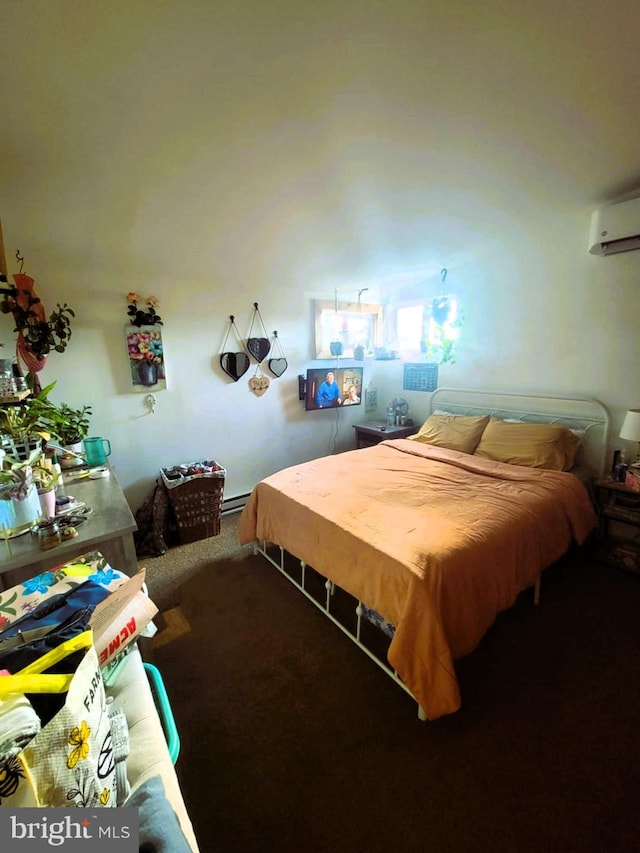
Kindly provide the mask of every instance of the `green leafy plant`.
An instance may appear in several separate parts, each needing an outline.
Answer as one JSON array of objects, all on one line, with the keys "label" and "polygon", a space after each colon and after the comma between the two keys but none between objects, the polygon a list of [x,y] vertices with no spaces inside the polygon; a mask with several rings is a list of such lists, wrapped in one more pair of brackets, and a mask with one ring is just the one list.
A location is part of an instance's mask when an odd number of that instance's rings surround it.
[{"label": "green leafy plant", "polygon": [[42,457],[42,449],[38,447],[32,451],[28,459],[21,460],[1,451],[0,485],[3,499],[13,499],[22,500],[26,497],[30,487],[34,481],[34,466]]},{"label": "green leafy plant", "polygon": [[49,354],[52,350],[61,353],[66,349],[72,333],[71,328],[71,318],[75,318],[75,313],[66,302],[62,306],[58,303],[55,310],[50,314],[49,318],[42,318],[41,313],[33,308],[41,304],[41,299],[29,290],[22,290],[25,300],[25,306],[21,305],[12,295],[6,295],[0,304],[0,312],[13,315],[15,325],[14,332],[21,332],[31,351],[39,361]]},{"label": "green leafy plant", "polygon": [[48,395],[57,383],[53,382],[31,397],[15,405],[8,405],[0,408],[0,438],[6,437],[16,442],[22,442],[32,438],[49,439],[52,432],[56,409],[55,405],[48,400]]},{"label": "green leafy plant", "polygon": [[55,412],[53,416],[52,431],[55,436],[63,446],[73,445],[81,441],[87,436],[90,425],[90,417],[93,413],[91,406],[86,405],[79,409],[74,408],[63,402],[55,408]]},{"label": "green leafy plant", "polygon": [[432,302],[427,335],[422,343],[421,348],[425,355],[425,361],[438,364],[455,364],[455,344],[457,337],[457,333],[463,322],[462,317],[457,308],[457,303],[448,296],[434,298]]},{"label": "green leafy plant", "polygon": [[26,497],[31,485],[35,484],[39,491],[47,491],[55,487],[60,478],[59,474],[45,458],[41,447],[33,449],[26,461],[16,458],[0,450],[0,492],[3,499],[13,498],[21,501]]}]

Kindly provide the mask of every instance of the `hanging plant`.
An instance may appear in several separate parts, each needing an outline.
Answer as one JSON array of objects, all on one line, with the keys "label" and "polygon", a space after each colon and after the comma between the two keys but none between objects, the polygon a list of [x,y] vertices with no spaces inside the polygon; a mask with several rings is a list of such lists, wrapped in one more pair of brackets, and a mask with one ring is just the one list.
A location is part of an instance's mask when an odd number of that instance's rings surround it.
[{"label": "hanging plant", "polygon": [[439,297],[433,299],[432,306],[432,316],[436,324],[440,326],[444,326],[449,318],[450,316],[452,307],[448,297]]},{"label": "hanging plant", "polygon": [[426,334],[421,346],[427,362],[438,364],[455,364],[455,344],[459,329],[462,324],[462,318],[458,308],[457,300],[448,296],[433,298],[430,316],[426,324]]},{"label": "hanging plant", "polygon": [[34,356],[37,361],[43,361],[51,351],[64,353],[71,336],[71,319],[76,315],[66,302],[62,306],[58,303],[55,310],[47,317],[40,299],[33,290],[34,279],[22,274],[14,276],[17,285],[24,284],[28,286],[16,288],[15,296],[11,294],[6,295],[0,304],[0,311],[4,314],[12,313],[15,325],[14,331],[22,338],[24,350]]}]

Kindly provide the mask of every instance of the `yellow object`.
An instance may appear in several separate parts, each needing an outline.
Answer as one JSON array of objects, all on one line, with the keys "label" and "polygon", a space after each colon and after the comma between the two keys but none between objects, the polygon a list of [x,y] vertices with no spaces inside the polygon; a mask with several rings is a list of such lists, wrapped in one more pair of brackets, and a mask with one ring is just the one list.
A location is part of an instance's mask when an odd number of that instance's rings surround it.
[{"label": "yellow object", "polygon": [[96,570],[94,566],[89,565],[82,563],[72,563],[74,564],[69,564],[60,570],[60,573],[70,577],[87,577],[93,573],[94,575]]},{"label": "yellow object", "polygon": [[77,651],[91,647],[93,643],[93,634],[91,630],[87,630],[61,644],[22,669],[18,673],[0,678],[0,699],[15,693],[49,693],[54,694],[66,692],[73,678],[73,674],[41,674],[43,670],[47,670]]},{"label": "yellow object", "polygon": [[517,465],[561,471],[570,469],[573,465],[580,442],[580,438],[567,428],[552,424],[512,423],[492,418],[483,433],[479,444],[475,451],[476,456]]},{"label": "yellow object", "polygon": [[442,415],[434,414],[427,418],[415,437],[411,435],[409,439],[471,454],[475,450],[490,419],[488,415],[484,416]]}]

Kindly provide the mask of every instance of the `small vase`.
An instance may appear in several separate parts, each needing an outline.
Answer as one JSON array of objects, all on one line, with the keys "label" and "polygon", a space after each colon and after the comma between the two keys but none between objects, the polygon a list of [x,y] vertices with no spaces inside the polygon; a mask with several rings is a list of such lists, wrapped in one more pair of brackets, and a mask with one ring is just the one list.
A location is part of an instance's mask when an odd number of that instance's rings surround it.
[{"label": "small vase", "polygon": [[47,520],[51,518],[55,517],[55,490],[52,488],[43,491],[38,490],[39,501],[41,507],[43,520]]},{"label": "small vase", "polygon": [[341,341],[331,341],[329,345],[331,355],[336,356],[341,356],[343,353],[343,345]]},{"label": "small vase", "polygon": [[151,386],[156,384],[158,380],[158,367],[156,363],[152,361],[143,360],[138,365],[138,373],[141,384],[145,386]]}]

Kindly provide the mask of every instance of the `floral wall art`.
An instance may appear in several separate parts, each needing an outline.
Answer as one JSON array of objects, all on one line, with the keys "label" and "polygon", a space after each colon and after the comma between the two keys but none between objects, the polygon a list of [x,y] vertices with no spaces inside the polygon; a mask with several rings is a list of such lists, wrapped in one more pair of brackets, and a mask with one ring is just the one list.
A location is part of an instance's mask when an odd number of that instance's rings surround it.
[{"label": "floral wall art", "polygon": [[156,310],[159,301],[153,295],[145,298],[134,292],[129,292],[127,296],[129,325],[125,329],[132,385],[134,391],[145,392],[166,389],[166,381],[163,344],[161,331],[162,321]]}]

